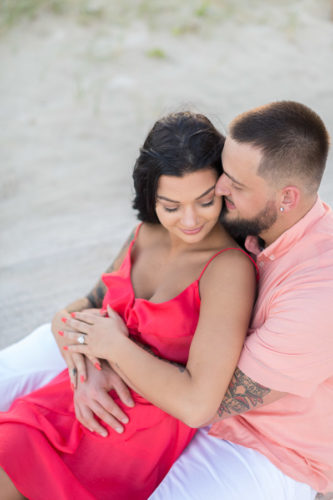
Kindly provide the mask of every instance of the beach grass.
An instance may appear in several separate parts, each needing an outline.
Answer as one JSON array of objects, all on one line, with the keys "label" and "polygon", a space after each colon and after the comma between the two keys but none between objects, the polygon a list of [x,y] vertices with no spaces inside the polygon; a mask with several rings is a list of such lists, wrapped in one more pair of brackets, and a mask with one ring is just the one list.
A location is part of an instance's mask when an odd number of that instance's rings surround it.
[{"label": "beach grass", "polygon": [[[250,2],[243,0],[236,2],[232,0],[167,0],[120,0],[0,0],[0,31],[4,32],[24,21],[33,19],[46,13],[59,16],[69,16],[80,24],[99,23],[106,23],[110,25],[127,25],[138,20],[143,21],[152,29],[168,31],[175,36],[179,36],[204,32],[207,26],[217,25],[232,21],[240,24],[252,22],[261,23],[268,16],[272,17],[272,9],[284,10],[289,21],[288,29],[292,31],[295,27],[296,20],[292,17],[293,9],[301,4],[306,8],[307,0],[294,0],[290,2],[286,0],[254,0]],[[331,0],[322,0],[328,4]]]}]

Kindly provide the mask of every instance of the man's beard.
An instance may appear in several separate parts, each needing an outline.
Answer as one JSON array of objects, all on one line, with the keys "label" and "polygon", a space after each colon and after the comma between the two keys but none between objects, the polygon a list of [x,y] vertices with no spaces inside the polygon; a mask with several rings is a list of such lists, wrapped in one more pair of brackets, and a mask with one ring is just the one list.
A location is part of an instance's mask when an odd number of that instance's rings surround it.
[{"label": "man's beard", "polygon": [[223,226],[234,239],[238,240],[239,238],[244,239],[250,235],[255,236],[259,236],[273,225],[277,219],[277,210],[273,201],[268,201],[265,207],[254,217],[250,219],[241,218],[233,219],[228,219],[228,211],[224,204],[220,217],[220,221]]}]

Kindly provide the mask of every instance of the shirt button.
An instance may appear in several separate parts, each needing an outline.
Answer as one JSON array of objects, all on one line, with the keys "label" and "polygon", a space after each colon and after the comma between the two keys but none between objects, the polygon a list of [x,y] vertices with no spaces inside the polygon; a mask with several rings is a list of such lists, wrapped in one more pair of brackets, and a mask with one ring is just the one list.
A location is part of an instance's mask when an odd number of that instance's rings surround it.
[{"label": "shirt button", "polygon": [[275,256],[273,254],[269,257],[271,261],[275,260]]}]

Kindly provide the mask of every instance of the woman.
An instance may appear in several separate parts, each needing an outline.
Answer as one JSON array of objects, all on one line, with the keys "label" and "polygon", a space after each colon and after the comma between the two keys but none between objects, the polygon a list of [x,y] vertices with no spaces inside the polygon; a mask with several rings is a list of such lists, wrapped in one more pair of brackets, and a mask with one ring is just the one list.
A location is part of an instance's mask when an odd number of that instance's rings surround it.
[{"label": "woman", "polygon": [[[15,402],[10,411],[0,416],[0,487],[4,492],[10,480],[17,489],[12,488],[12,498],[22,498],[20,493],[32,500],[49,499],[147,499],[195,433],[195,428],[206,424],[214,418],[237,363],[250,318],[255,292],[255,276],[253,264],[219,224],[222,200],[215,195],[215,184],[221,172],[220,155],[224,140],[205,116],[189,113],[176,113],[158,121],[148,135],[134,168],[135,206],[143,223],[138,226],[134,238],[120,257],[113,271],[102,276],[106,287],[101,315],[94,311],[65,314],[60,322],[58,314],[53,324],[60,345],[64,347],[72,373],[73,366],[80,368],[81,352],[99,366],[100,360],[106,360],[131,388],[135,406],[127,411],[129,422],[121,435],[111,431],[105,439],[83,427],[76,418],[68,372],[64,371],[45,387]],[[115,396],[118,406],[124,407],[121,400]]]}]

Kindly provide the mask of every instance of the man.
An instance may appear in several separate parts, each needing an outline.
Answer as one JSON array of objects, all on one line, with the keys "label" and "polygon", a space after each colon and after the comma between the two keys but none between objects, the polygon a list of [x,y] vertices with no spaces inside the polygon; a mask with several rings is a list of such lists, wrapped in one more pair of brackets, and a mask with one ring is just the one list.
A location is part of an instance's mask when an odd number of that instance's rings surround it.
[{"label": "man", "polygon": [[[216,192],[224,196],[225,202],[223,222],[234,236],[247,236],[245,247],[256,256],[260,274],[259,289],[250,330],[235,373],[218,411],[218,420],[209,431],[211,435],[220,438],[220,442],[210,440],[199,433],[152,497],[156,500],[167,498],[186,499],[207,498],[299,499],[314,498],[314,492],[299,487],[301,482],[318,491],[333,490],[333,320],[330,312],[333,296],[333,216],[329,208],[318,199],[317,192],[324,169],[328,150],[328,135],[320,118],[305,106],[292,102],[277,102],[248,112],[236,118],[231,124],[222,155],[224,173],[216,185]],[[294,478],[298,483],[286,484],[286,478]],[[280,476],[271,470],[272,463],[279,470]],[[246,453],[239,453],[242,447],[246,447]]]},{"label": "man", "polygon": [[[318,199],[317,192],[324,169],[328,150],[328,135],[320,118],[305,106],[292,102],[277,102],[245,113],[233,120],[222,154],[224,173],[216,184],[216,192],[226,199],[222,221],[234,236],[246,237],[246,248],[257,257],[260,274],[259,290],[250,330],[236,370],[210,430],[201,429],[151,498],[155,500],[178,499],[251,499],[302,500],[313,499],[317,491],[333,491],[333,321],[330,311],[333,295],[333,216],[329,208]],[[103,435],[107,432],[94,418],[94,414],[120,432],[126,423],[126,416],[113,402],[107,392],[114,387],[128,405],[132,404],[128,390],[118,376],[105,364],[100,372],[87,362],[88,380],[77,384],[74,396],[78,419],[86,426]],[[88,298],[70,305],[67,311],[100,306],[104,290],[100,282]],[[61,311],[54,321],[53,331],[57,330]],[[83,364],[77,375],[83,380],[84,368]],[[73,383],[77,374],[72,371]]]}]

